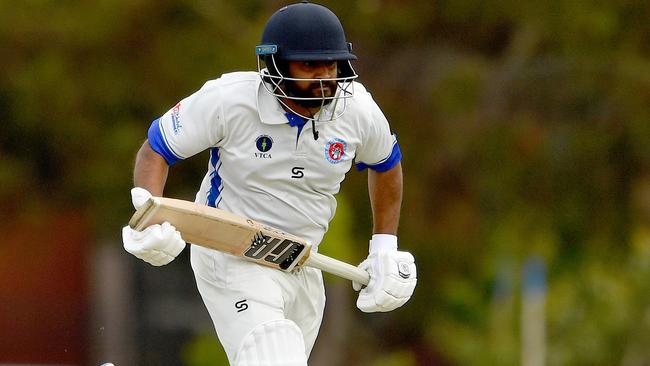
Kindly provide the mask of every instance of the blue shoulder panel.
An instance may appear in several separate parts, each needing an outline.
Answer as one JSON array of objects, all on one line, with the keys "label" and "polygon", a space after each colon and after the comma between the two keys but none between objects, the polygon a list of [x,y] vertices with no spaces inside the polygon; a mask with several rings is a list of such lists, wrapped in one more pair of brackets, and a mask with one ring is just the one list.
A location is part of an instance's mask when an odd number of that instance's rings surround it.
[{"label": "blue shoulder panel", "polygon": [[149,143],[154,151],[161,155],[166,161],[170,166],[183,159],[174,154],[168,145],[162,130],[160,126],[160,118],[153,121],[148,131],[148,137]]},{"label": "blue shoulder panel", "polygon": [[402,160],[402,156],[399,144],[395,141],[393,148],[389,157],[383,161],[377,164],[356,163],[356,170],[361,171],[367,168],[371,169],[378,172],[385,172],[393,168],[398,163]]}]

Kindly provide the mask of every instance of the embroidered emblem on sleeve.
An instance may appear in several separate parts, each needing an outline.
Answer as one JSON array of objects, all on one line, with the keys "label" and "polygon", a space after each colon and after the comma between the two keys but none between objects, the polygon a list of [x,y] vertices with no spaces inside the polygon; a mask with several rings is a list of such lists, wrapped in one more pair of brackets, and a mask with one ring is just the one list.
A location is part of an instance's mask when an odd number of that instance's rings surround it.
[{"label": "embroidered emblem on sleeve", "polygon": [[181,104],[180,102],[173,107],[171,115],[172,123],[173,130],[175,135],[179,134],[181,128],[183,127],[181,121],[180,116],[180,112]]}]

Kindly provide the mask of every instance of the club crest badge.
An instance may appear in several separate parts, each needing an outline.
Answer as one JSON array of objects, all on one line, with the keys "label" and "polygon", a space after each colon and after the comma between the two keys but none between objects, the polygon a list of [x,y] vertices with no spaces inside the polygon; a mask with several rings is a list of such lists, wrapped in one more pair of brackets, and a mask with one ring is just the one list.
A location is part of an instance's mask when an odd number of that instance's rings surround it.
[{"label": "club crest badge", "polygon": [[343,140],[338,138],[334,138],[336,139],[329,140],[325,147],[325,156],[328,161],[333,164],[336,164],[344,160],[347,148],[347,143]]},{"label": "club crest badge", "polygon": [[273,141],[271,137],[267,135],[262,135],[256,138],[256,145],[257,149],[261,152],[268,152],[271,148],[273,144]]},{"label": "club crest badge", "polygon": [[261,135],[256,138],[255,143],[256,147],[259,152],[255,152],[255,157],[262,159],[271,159],[272,157],[270,151],[273,145],[273,140],[270,136],[266,135]]}]

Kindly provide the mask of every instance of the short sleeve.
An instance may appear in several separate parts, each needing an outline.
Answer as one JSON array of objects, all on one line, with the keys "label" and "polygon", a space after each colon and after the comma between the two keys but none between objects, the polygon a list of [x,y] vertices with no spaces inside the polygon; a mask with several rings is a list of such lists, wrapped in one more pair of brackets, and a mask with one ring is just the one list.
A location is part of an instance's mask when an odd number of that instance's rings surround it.
[{"label": "short sleeve", "polygon": [[172,165],[180,160],[186,159],[211,147],[218,146],[225,136],[225,126],[219,94],[220,92],[218,80],[208,82],[199,90],[181,101],[159,118],[153,121],[148,132],[149,143],[155,151],[165,158],[168,164]]},{"label": "short sleeve", "polygon": [[368,168],[381,172],[388,171],[400,162],[402,157],[396,136],[391,133],[388,121],[376,103],[370,99],[371,103],[367,104],[370,111],[363,136],[361,146],[357,149],[356,160],[356,169],[361,170]]}]

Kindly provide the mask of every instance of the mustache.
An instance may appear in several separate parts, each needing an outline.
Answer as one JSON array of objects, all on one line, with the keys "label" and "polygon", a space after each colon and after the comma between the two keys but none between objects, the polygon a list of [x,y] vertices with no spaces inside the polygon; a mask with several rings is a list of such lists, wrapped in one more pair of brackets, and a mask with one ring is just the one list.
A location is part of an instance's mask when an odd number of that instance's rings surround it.
[{"label": "mustache", "polygon": [[332,90],[334,90],[337,86],[337,82],[335,81],[330,81],[317,82],[313,82],[309,85],[308,90],[321,90],[321,84],[323,88],[327,87]]},{"label": "mustache", "polygon": [[[295,82],[291,81],[287,81],[284,86],[286,92],[289,97],[309,98],[313,98],[315,99],[301,100],[294,100],[295,103],[306,108],[315,108],[330,104],[333,99],[326,99],[322,97],[330,98],[336,93],[338,86],[337,81],[329,81],[316,82],[312,82],[305,88],[299,88]],[[329,91],[324,88],[329,87]]]}]

